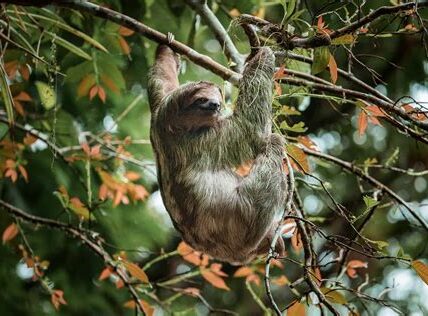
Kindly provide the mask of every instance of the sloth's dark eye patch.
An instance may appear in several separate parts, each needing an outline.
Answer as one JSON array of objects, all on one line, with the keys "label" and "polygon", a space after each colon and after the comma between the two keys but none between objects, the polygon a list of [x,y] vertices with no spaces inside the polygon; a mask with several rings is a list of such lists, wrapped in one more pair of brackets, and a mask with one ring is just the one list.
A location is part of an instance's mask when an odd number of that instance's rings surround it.
[{"label": "sloth's dark eye patch", "polygon": [[188,108],[189,110],[196,109],[207,111],[218,111],[220,108],[220,103],[216,100],[205,98],[199,98],[191,104]]}]

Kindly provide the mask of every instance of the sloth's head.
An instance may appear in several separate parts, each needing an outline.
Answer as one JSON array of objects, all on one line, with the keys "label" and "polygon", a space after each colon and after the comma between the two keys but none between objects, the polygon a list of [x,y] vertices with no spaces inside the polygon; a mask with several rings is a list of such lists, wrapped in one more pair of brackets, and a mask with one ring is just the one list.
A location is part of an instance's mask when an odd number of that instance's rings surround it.
[{"label": "sloth's head", "polygon": [[191,132],[206,128],[216,127],[221,119],[220,111],[221,111],[223,100],[222,92],[218,86],[209,82],[202,81],[200,82],[193,82],[182,86],[172,93],[170,101],[173,106],[168,109],[170,109],[168,117],[169,124],[172,129],[176,131]]}]

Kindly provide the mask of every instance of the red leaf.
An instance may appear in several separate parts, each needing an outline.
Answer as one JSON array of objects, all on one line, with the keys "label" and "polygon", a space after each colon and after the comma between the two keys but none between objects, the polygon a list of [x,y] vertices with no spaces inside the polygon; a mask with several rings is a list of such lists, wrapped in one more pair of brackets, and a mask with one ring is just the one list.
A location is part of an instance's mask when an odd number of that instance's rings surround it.
[{"label": "red leaf", "polygon": [[18,226],[14,223],[12,223],[5,229],[2,235],[2,239],[3,243],[4,244],[9,241],[16,237],[19,231],[19,230]]},{"label": "red leaf", "polygon": [[372,116],[381,117],[386,117],[386,115],[379,107],[374,105],[370,105],[365,108],[368,112],[369,111]]},{"label": "red leaf", "polygon": [[31,96],[27,93],[23,91],[22,91],[17,95],[12,98],[15,100],[26,102],[31,102],[32,100]]},{"label": "red leaf", "polygon": [[127,42],[123,37],[119,36],[119,44],[123,53],[127,55],[131,54],[130,53],[130,48]]},{"label": "red leaf", "polygon": [[368,122],[367,114],[362,110],[359,115],[358,122],[358,128],[359,134],[360,136],[364,134],[367,128]]},{"label": "red leaf", "polygon": [[59,290],[53,290],[52,294],[51,295],[51,301],[54,306],[56,310],[59,310],[60,305],[67,305],[67,302],[64,300],[63,295],[64,295],[63,291]]},{"label": "red leaf", "polygon": [[349,277],[352,278],[356,278],[357,276],[357,270],[355,269],[362,268],[367,268],[369,263],[358,260],[352,260],[348,262],[346,271]]},{"label": "red leaf", "polygon": [[286,77],[286,72],[284,64],[283,63],[275,73],[274,76],[274,80],[282,79],[282,78]]},{"label": "red leaf", "polygon": [[253,270],[251,268],[244,266],[242,267],[241,267],[237,270],[235,272],[233,276],[236,277],[245,277],[249,275],[253,274]]}]

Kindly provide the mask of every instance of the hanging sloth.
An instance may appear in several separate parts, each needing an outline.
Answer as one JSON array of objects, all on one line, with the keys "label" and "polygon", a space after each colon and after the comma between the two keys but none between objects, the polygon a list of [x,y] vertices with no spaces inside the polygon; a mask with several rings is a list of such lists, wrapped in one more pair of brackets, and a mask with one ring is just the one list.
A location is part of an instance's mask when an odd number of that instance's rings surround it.
[{"label": "hanging sloth", "polygon": [[[258,255],[267,253],[276,227],[281,220],[287,192],[287,178],[282,166],[284,155],[284,142],[281,136],[271,132],[271,106],[275,54],[268,48],[261,48],[247,63],[239,87],[239,93],[233,115],[226,116],[221,113],[223,96],[220,88],[214,84],[206,81],[192,82],[180,86],[178,80],[179,59],[167,45],[161,45],[157,48],[155,62],[150,74],[148,89],[152,115],[151,126],[151,140],[156,155],[158,179],[163,200],[176,229],[180,232],[184,240],[195,249],[210,255],[214,258],[236,264],[247,263]],[[244,164],[252,166],[249,172],[244,174],[236,170]],[[281,254],[285,248],[280,237],[275,250]]]}]

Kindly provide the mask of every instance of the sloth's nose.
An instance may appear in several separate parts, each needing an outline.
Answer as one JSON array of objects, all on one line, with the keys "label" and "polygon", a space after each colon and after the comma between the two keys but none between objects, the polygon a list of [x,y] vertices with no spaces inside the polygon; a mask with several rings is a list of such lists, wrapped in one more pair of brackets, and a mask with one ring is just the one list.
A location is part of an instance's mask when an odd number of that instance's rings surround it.
[{"label": "sloth's nose", "polygon": [[200,105],[199,107],[204,110],[215,111],[219,110],[220,108],[220,103],[216,102],[218,101],[211,100],[207,100],[207,101],[201,104]]}]

